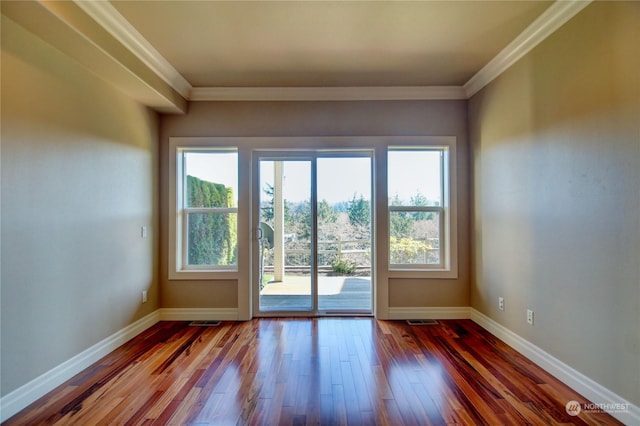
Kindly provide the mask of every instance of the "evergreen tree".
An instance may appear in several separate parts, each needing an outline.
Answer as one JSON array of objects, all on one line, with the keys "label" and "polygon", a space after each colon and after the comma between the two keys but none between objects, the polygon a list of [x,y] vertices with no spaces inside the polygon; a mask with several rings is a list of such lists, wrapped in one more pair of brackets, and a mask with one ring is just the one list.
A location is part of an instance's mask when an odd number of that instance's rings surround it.
[{"label": "evergreen tree", "polygon": [[[414,221],[409,212],[391,212],[389,219],[390,229],[390,236],[400,238],[411,236],[413,232]],[[403,204],[397,193],[391,201],[391,206],[400,206]]]},{"label": "evergreen tree", "polygon": [[262,220],[266,222],[271,224],[273,220],[274,216],[274,187],[267,182],[263,191],[267,197],[271,198],[267,201],[263,203],[268,205],[262,207]]},{"label": "evergreen tree", "polygon": [[368,228],[370,224],[371,212],[370,205],[369,201],[364,199],[363,194],[357,199],[355,193],[352,200],[349,204],[347,211],[350,223],[355,226],[360,226]]},{"label": "evergreen tree", "polygon": [[337,215],[329,203],[324,199],[318,204],[317,215],[320,222],[329,223],[335,223],[337,219]]},{"label": "evergreen tree", "polygon": [[[410,201],[410,205],[415,206],[429,206],[429,200],[422,194],[418,191],[415,195],[411,197]],[[425,220],[429,220],[433,219],[433,212],[414,212],[413,217],[416,221]]]}]

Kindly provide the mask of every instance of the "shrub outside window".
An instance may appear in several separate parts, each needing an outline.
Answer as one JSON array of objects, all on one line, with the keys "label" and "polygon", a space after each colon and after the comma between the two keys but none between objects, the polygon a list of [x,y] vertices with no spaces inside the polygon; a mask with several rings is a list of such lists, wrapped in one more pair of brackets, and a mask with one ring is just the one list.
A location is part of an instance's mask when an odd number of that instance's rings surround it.
[{"label": "shrub outside window", "polygon": [[238,185],[238,155],[236,149],[178,149],[177,186],[177,202],[176,229],[178,248],[176,267],[177,271],[237,271]]}]

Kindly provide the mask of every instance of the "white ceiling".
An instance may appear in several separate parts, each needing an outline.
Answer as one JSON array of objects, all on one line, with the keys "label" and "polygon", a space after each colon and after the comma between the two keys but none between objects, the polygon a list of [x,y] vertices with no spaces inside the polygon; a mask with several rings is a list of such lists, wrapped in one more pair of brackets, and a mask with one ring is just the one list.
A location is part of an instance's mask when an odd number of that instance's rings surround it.
[{"label": "white ceiling", "polygon": [[591,0],[437,1],[296,1],[130,0],[16,1],[0,0],[2,14],[45,40],[133,98],[161,112],[185,113],[189,101],[293,100],[300,101],[446,99],[467,99],[487,84],[588,5]]},{"label": "white ceiling", "polygon": [[550,1],[258,1],[111,1],[113,6],[192,87],[317,87],[370,86],[459,86],[464,84],[550,6]]}]

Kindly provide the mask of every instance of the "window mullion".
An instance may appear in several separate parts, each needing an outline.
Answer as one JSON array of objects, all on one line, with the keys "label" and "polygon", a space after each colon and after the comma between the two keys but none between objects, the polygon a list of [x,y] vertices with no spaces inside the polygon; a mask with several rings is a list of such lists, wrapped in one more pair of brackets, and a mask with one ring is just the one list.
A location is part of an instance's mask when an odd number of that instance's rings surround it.
[{"label": "window mullion", "polygon": [[445,215],[443,210],[443,212],[439,214],[439,225],[440,229],[439,248],[439,252],[440,266],[443,267],[448,264],[449,260],[447,254],[449,249],[447,245],[448,237],[446,228],[445,223],[446,223],[446,219]]},{"label": "window mullion", "polygon": [[181,213],[182,217],[182,222],[181,220],[182,228],[182,267],[185,268],[188,264],[188,252],[189,248],[188,243],[188,214],[186,213],[186,209],[183,208]]},{"label": "window mullion", "polygon": [[443,211],[443,206],[389,206],[389,211],[408,212],[439,212]]},{"label": "window mullion", "polygon": [[205,214],[209,213],[216,214],[220,214],[237,213],[238,211],[237,207],[227,207],[229,208],[223,207],[188,207],[184,208],[184,213],[189,214],[200,213]]}]

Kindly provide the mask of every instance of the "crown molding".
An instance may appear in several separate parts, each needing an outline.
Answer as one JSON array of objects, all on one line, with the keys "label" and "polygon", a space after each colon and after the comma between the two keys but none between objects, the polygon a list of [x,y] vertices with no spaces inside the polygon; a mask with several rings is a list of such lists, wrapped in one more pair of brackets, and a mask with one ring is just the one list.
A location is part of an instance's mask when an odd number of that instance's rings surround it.
[{"label": "crown molding", "polygon": [[465,83],[464,89],[468,99],[492,81],[517,61],[529,52],[573,17],[591,3],[592,0],[559,0],[554,3],[479,71]]},{"label": "crown molding", "polygon": [[195,101],[373,101],[396,100],[462,100],[467,98],[462,86],[409,86],[387,87],[371,87],[363,86],[361,87],[196,87],[191,90],[188,100]]},{"label": "crown molding", "polygon": [[156,74],[187,100],[192,88],[190,84],[156,49],[107,1],[73,0],[77,6],[94,19],[101,26],[135,55]]},{"label": "crown molding", "polygon": [[593,1],[591,0],[557,0],[508,45],[462,86],[421,86],[349,87],[194,87],[107,1],[74,0],[72,1],[135,55],[163,80],[187,100],[194,101],[371,101],[394,100],[463,100],[471,97],[530,51]]}]

